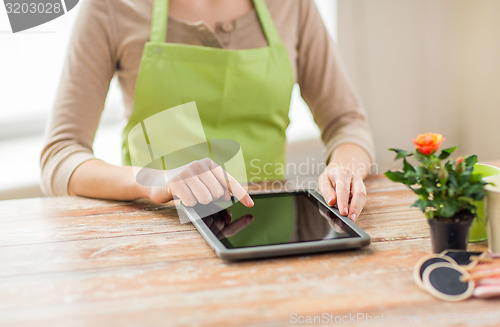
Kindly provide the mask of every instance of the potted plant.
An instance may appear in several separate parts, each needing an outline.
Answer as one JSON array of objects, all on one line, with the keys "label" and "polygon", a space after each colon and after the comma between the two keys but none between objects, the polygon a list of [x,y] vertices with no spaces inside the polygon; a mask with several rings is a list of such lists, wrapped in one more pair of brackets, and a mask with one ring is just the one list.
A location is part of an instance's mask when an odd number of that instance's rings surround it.
[{"label": "potted plant", "polygon": [[[401,171],[388,171],[384,174],[391,180],[405,185],[419,197],[411,206],[416,207],[426,214],[430,227],[433,252],[438,253],[446,249],[466,249],[469,236],[469,229],[477,211],[475,201],[481,201],[485,196],[485,183],[479,174],[473,174],[474,165],[477,161],[477,156],[473,155],[455,160],[447,159],[455,151],[456,147],[444,149],[438,155],[437,152],[445,139],[441,134],[427,133],[418,135],[417,139],[413,141],[416,149],[412,152],[399,149],[388,149],[396,153],[396,160],[402,159],[403,166]],[[412,165],[409,161],[411,156],[420,164]]]}]

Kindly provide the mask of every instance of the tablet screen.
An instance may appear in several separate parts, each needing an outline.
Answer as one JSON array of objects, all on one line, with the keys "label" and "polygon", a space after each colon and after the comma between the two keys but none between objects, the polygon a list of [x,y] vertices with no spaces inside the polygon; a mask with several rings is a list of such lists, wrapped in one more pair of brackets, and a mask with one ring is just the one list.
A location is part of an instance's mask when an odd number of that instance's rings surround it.
[{"label": "tablet screen", "polygon": [[[284,244],[346,238],[359,237],[357,233],[315,198],[304,192],[296,193],[268,194],[251,195],[255,205],[251,208],[247,208],[239,202],[231,205],[218,201],[208,206],[218,205],[224,209],[200,219],[216,237],[228,249],[279,244]],[[193,208],[202,218],[202,213],[207,206],[199,205]]]}]

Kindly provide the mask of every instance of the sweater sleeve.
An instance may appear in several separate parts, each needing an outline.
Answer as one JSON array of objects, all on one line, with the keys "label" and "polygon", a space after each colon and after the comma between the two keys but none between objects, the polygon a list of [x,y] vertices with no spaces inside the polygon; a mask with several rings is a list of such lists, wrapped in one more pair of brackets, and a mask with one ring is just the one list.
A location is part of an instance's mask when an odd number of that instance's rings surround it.
[{"label": "sweater sleeve", "polygon": [[369,155],[373,162],[375,151],[370,129],[367,120],[367,116],[359,98],[348,78],[336,46],[328,33],[317,8],[313,0],[300,0],[300,7],[298,37],[298,83],[300,87],[301,95],[310,108],[316,123],[320,129],[322,139],[325,145],[325,160],[327,161],[335,149],[340,145],[346,143],[353,143],[362,147]]},{"label": "sweater sleeve", "polygon": [[93,158],[92,146],[99,121],[102,113],[110,82],[114,74],[116,65],[116,44],[113,31],[112,18],[109,12],[107,0],[86,0],[81,3],[81,7],[72,33],[52,112],[47,125],[41,157],[41,186],[46,195],[68,195],[68,182],[72,174],[79,165],[88,160]]}]

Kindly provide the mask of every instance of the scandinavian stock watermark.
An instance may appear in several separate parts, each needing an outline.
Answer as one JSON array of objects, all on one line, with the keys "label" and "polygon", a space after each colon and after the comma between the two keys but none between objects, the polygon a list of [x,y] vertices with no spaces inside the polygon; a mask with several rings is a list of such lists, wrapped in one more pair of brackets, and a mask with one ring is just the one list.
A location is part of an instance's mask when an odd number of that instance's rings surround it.
[{"label": "scandinavian stock watermark", "polygon": [[[275,163],[262,163],[260,159],[252,159],[249,164],[252,169],[249,172],[249,185],[259,185],[262,176],[272,176],[282,175],[286,178],[282,180],[271,180],[268,184],[266,189],[270,191],[280,191],[286,189],[319,189],[319,184],[318,177],[324,172],[327,167],[326,163],[312,157],[305,157],[303,161],[299,162]],[[342,170],[349,170],[351,175],[378,174],[379,168],[377,163],[360,163],[352,161],[351,163],[340,165],[336,163],[330,163],[327,168],[331,170],[337,169]]]}]

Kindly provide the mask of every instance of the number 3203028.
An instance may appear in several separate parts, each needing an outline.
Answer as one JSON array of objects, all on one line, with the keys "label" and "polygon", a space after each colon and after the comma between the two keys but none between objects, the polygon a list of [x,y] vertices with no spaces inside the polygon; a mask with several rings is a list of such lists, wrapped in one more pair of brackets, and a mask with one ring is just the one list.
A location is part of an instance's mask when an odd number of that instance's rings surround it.
[{"label": "number 3203028", "polygon": [[61,3],[44,3],[40,2],[36,3],[35,2],[31,3],[19,3],[13,2],[15,3],[6,2],[5,5],[8,14],[25,14],[29,13],[36,14],[34,13],[48,14],[60,14],[63,10]]}]

